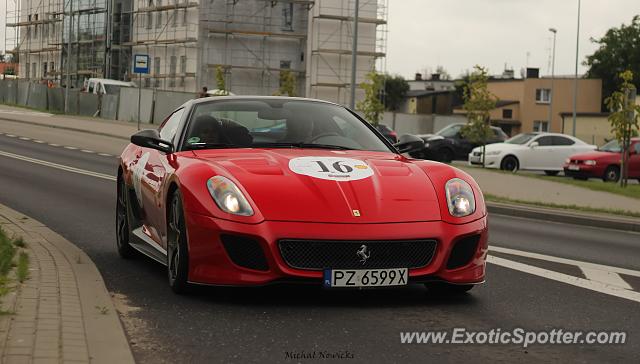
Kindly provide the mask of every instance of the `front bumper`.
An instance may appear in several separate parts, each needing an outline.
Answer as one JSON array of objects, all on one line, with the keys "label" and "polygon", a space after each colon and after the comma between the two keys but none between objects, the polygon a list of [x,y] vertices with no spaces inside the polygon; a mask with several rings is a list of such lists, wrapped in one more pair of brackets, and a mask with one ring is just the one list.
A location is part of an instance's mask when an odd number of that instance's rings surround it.
[{"label": "front bumper", "polygon": [[[432,239],[437,241],[436,250],[429,264],[423,267],[409,270],[409,282],[418,282],[437,280],[458,284],[471,284],[484,282],[488,235],[487,216],[466,224],[456,225],[439,221],[430,222],[381,224],[343,224],[264,221],[258,224],[246,224],[228,221],[188,212],[186,217],[189,246],[189,281],[193,283],[213,285],[263,285],[280,282],[301,282],[322,284],[323,272],[319,270],[306,270],[293,268],[286,263],[279,250],[278,241],[282,239],[345,240],[360,240],[364,242],[372,240]],[[221,239],[223,235],[231,235],[249,238],[258,243],[266,259],[266,269],[258,270],[239,266],[230,256]],[[479,236],[478,242],[467,263],[454,269],[447,269],[447,263],[453,258],[452,251],[454,246],[463,239],[472,236]]]},{"label": "front bumper", "polygon": [[[499,155],[487,155],[485,158],[485,168],[500,168],[500,160],[501,160]],[[470,165],[482,165],[482,153],[471,152],[468,156],[468,161]]]},{"label": "front bumper", "polygon": [[584,164],[565,164],[563,168],[565,176],[571,177],[582,178],[598,178],[602,176],[604,172],[597,166],[588,165]]}]

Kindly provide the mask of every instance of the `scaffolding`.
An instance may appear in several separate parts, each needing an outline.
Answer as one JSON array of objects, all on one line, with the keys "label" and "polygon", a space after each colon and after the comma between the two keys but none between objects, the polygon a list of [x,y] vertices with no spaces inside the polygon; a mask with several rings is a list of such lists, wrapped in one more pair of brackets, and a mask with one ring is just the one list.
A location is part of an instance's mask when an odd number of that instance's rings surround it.
[{"label": "scaffolding", "polygon": [[[312,22],[309,28],[309,51],[312,56],[309,69],[308,96],[327,99],[347,105],[350,91],[351,67],[355,0],[342,1],[338,0],[318,0],[312,15]],[[388,5],[387,0],[360,0],[360,5],[358,19],[358,41],[356,78],[358,84],[364,81],[365,76],[369,71],[386,72],[387,18]]]},{"label": "scaffolding", "polygon": [[83,79],[91,77],[103,77],[107,20],[106,16],[108,0],[7,0],[7,31],[5,32],[7,52],[17,58],[20,64],[20,78],[37,81],[48,80],[64,83],[68,74],[73,86],[79,87]]}]

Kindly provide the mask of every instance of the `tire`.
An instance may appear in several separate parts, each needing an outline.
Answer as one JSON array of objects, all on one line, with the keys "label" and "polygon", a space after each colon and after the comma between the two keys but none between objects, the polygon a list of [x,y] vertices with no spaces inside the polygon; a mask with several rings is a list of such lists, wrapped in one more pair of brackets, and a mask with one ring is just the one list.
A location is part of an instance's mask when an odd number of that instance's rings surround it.
[{"label": "tire", "polygon": [[439,296],[451,296],[460,295],[464,294],[472,289],[475,285],[462,285],[450,284],[442,282],[434,282],[425,284],[429,292]]},{"label": "tire", "polygon": [[546,170],[544,171],[547,176],[557,176],[559,173],[559,171],[554,171]]},{"label": "tire", "polygon": [[617,166],[613,165],[608,167],[607,168],[604,173],[603,177],[603,181],[608,182],[618,182],[620,178],[620,168]]},{"label": "tire", "polygon": [[505,157],[504,157],[502,161],[501,160],[500,168],[501,170],[505,170],[513,172],[517,172],[519,168],[519,163],[518,159],[514,156],[510,155]]},{"label": "tire", "polygon": [[116,246],[118,253],[122,258],[127,259],[133,258],[137,255],[137,251],[130,245],[132,231],[130,223],[129,206],[127,198],[127,189],[123,179],[120,177],[117,184],[116,213]]},{"label": "tire", "polygon": [[454,154],[452,150],[448,148],[443,148],[437,151],[439,152],[437,153],[439,161],[445,163],[449,163],[453,160],[454,156]]},{"label": "tire", "polygon": [[188,275],[189,259],[187,245],[187,234],[181,195],[177,189],[173,194],[169,208],[168,214],[167,259],[167,270],[169,285],[174,293],[181,294],[186,293],[190,287],[188,280]]}]

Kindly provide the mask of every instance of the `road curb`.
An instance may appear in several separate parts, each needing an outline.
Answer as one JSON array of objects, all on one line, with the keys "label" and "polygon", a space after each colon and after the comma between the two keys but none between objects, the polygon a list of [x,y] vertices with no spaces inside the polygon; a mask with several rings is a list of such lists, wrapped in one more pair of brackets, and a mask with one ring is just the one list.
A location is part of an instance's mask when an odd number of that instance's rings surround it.
[{"label": "road curb", "polygon": [[531,206],[519,204],[490,202],[486,201],[487,208],[490,213],[548,221],[559,222],[578,225],[629,231],[640,232],[640,219],[629,217],[620,217],[607,215],[591,214],[559,209],[545,208]]},{"label": "road curb", "polygon": [[[57,267],[60,292],[60,296],[62,300],[62,312],[58,318],[62,323],[62,334],[64,339],[60,351],[70,349],[66,345],[66,335],[73,331],[76,335],[82,333],[74,329],[65,328],[65,320],[69,320],[70,314],[68,301],[74,299],[63,292],[77,292],[80,314],[78,318],[83,324],[83,330],[86,343],[86,352],[91,363],[135,363],[133,355],[117,312],[110,295],[97,268],[90,258],[79,248],[41,223],[9,208],[0,204],[0,216],[9,222],[14,227],[9,229],[23,237],[29,248],[35,251],[46,251],[47,257],[51,257],[51,263],[42,263]],[[41,289],[53,289],[50,282],[49,286]],[[70,268],[72,274],[64,273]],[[39,331],[35,331],[33,335],[39,335]],[[34,325],[40,322],[35,319]],[[39,356],[36,348],[35,356]],[[66,350],[63,355],[68,355]]]},{"label": "road curb", "polygon": [[20,123],[37,126],[49,128],[79,132],[90,134],[97,135],[119,139],[124,140],[130,140],[130,138],[119,135],[102,132],[93,131],[85,129],[58,125],[52,124],[46,124],[25,120],[11,119],[4,117],[0,117],[0,120],[4,120],[6,121]]}]

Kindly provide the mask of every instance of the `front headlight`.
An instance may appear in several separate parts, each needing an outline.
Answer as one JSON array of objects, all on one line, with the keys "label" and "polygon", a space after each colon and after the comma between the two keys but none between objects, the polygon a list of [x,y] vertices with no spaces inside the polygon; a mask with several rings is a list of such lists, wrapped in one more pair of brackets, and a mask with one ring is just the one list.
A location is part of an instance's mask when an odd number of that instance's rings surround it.
[{"label": "front headlight", "polygon": [[596,165],[596,161],[594,160],[585,160],[584,163],[585,165],[594,166]]},{"label": "front headlight", "polygon": [[244,216],[252,216],[254,213],[250,205],[238,187],[232,181],[225,177],[221,176],[214,176],[207,181],[207,187],[212,197],[219,208],[223,211],[232,214]]},{"label": "front headlight", "polygon": [[465,181],[459,178],[453,178],[447,182],[445,186],[448,209],[450,214],[455,217],[462,217],[467,216],[475,212],[475,200],[473,191],[470,185]]},{"label": "front headlight", "polygon": [[485,154],[487,155],[496,155],[500,154],[500,151],[490,151]]}]

